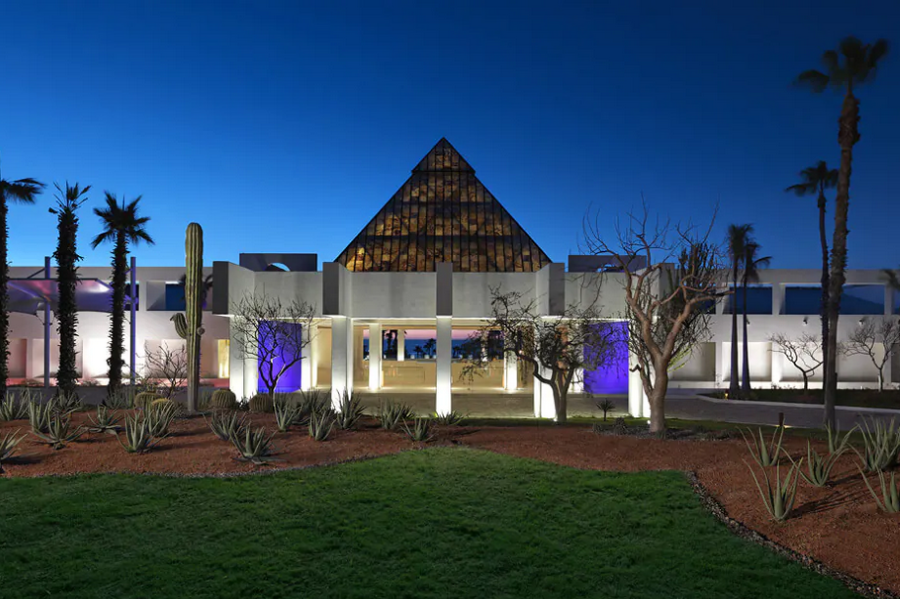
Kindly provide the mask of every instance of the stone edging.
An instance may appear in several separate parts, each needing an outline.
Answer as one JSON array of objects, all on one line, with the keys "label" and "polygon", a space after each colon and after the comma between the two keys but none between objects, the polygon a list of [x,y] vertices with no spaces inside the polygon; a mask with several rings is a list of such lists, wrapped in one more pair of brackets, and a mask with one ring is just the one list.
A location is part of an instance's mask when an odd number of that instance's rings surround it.
[{"label": "stone edging", "polygon": [[731,532],[742,538],[749,540],[795,562],[812,571],[839,581],[848,588],[862,596],[879,599],[900,599],[900,595],[893,593],[874,584],[868,583],[834,569],[811,557],[793,550],[770,539],[764,535],[747,527],[742,523],[730,517],[725,509],[707,490],[699,480],[695,472],[689,470],[685,475],[690,485],[704,507],[718,520],[727,526]]},{"label": "stone edging", "polygon": [[[822,405],[817,404],[799,403],[745,400],[731,399],[723,399],[715,398],[700,394],[695,394],[694,398],[713,403],[764,406],[788,408],[813,408],[822,409]],[[900,415],[900,410],[884,408],[854,407],[856,406],[835,406],[835,410],[891,415]]]}]

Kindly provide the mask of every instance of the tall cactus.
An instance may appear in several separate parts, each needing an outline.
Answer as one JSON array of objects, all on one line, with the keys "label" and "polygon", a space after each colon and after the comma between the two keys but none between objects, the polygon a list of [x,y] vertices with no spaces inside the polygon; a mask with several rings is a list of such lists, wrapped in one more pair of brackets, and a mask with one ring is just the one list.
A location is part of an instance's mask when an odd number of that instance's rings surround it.
[{"label": "tall cactus", "polygon": [[176,314],[171,319],[174,323],[177,334],[186,341],[188,362],[187,391],[187,409],[190,414],[196,412],[199,393],[200,343],[203,332],[202,323],[202,311],[203,279],[202,275],[203,261],[203,234],[201,226],[196,223],[190,223],[187,228],[185,245],[186,257],[186,267],[185,286],[186,314]]}]

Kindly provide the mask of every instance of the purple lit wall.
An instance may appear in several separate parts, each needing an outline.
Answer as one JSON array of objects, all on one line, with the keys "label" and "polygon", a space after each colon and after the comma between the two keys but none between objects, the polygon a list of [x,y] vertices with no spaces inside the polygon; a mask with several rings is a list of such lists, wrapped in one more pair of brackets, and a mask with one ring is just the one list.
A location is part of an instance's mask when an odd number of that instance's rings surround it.
[{"label": "purple lit wall", "polygon": [[[586,393],[603,394],[626,394],[628,390],[628,350],[623,346],[617,353],[611,364],[591,371],[585,370],[584,375],[584,389]],[[614,335],[618,338],[624,339],[627,334],[626,322],[617,322],[603,325],[616,328]],[[586,352],[591,351],[586,348]]]},{"label": "purple lit wall", "polygon": [[[276,392],[294,392],[301,388],[301,362],[297,362],[285,372],[279,380],[276,388]],[[274,360],[274,371],[276,372],[282,368],[284,361],[277,354]],[[258,382],[258,392],[268,392],[261,379]],[[301,324],[294,324],[284,323],[294,327],[301,328]]]}]

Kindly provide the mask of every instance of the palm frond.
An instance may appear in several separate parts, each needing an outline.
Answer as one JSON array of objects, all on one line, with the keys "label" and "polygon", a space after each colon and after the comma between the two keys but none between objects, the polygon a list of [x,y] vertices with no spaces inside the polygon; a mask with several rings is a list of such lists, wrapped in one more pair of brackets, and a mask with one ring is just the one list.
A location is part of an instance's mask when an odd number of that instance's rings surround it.
[{"label": "palm frond", "polygon": [[817,70],[809,70],[800,74],[794,84],[805,87],[809,87],[814,93],[821,93],[829,86],[829,76]]},{"label": "palm frond", "polygon": [[35,202],[35,197],[41,193],[45,185],[32,178],[26,178],[13,181],[0,180],[0,198],[19,203],[31,204]]}]

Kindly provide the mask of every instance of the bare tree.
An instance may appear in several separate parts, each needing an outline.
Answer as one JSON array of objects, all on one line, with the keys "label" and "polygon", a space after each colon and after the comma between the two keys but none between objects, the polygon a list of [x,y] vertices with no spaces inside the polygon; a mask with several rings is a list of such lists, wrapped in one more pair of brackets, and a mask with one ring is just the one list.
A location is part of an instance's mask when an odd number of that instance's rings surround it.
[{"label": "bare tree", "polygon": [[669,382],[669,372],[685,362],[698,344],[710,338],[709,324],[717,301],[729,293],[722,248],[710,242],[713,218],[708,228],[701,229],[692,225],[682,226],[668,221],[651,223],[646,206],[640,214],[628,213],[625,226],[616,223],[616,243],[608,243],[601,232],[606,216],[598,212],[592,219],[585,217],[584,236],[587,249],[591,254],[611,256],[618,262],[624,291],[626,308],[621,317],[628,325],[627,345],[634,360],[631,370],[639,373],[651,409],[650,430],[657,433],[665,430],[665,398]]},{"label": "bare tree", "polygon": [[864,318],[859,326],[854,328],[843,345],[843,353],[848,356],[857,355],[867,356],[876,368],[878,372],[878,380],[879,392],[884,390],[884,368],[890,362],[900,343],[900,323],[892,318],[886,318],[876,319]]},{"label": "bare tree", "polygon": [[567,419],[567,396],[572,382],[577,372],[611,365],[620,352],[625,350],[615,328],[608,326],[610,320],[602,317],[595,302],[586,307],[571,305],[565,308],[561,314],[550,316],[540,315],[537,299],[527,299],[519,292],[502,293],[499,288],[491,288],[492,318],[482,331],[475,332],[468,342],[481,347],[481,351],[473,352],[480,357],[469,362],[462,372],[470,373],[488,361],[490,356],[501,356],[505,353],[530,365],[537,382],[547,384],[552,389],[557,423],[564,423]]},{"label": "bare tree", "polygon": [[770,336],[769,340],[773,345],[771,351],[782,354],[803,376],[804,392],[808,391],[808,385],[809,379],[824,362],[824,355],[822,351],[822,342],[821,337],[805,332],[795,339],[787,336],[783,333],[777,333]]},{"label": "bare tree", "polygon": [[263,292],[247,294],[232,307],[232,328],[235,341],[242,357],[258,359],[258,376],[270,395],[274,393],[282,376],[304,358],[304,350],[313,338],[309,333],[316,308],[306,302],[295,299],[285,304],[278,298],[267,295]]},{"label": "bare tree", "polygon": [[186,349],[183,345],[174,349],[170,348],[166,343],[162,343],[156,351],[149,351],[145,343],[145,361],[147,365],[147,376],[151,379],[164,380],[165,384],[157,385],[161,392],[169,399],[182,390],[186,388],[188,369],[188,358]]}]

